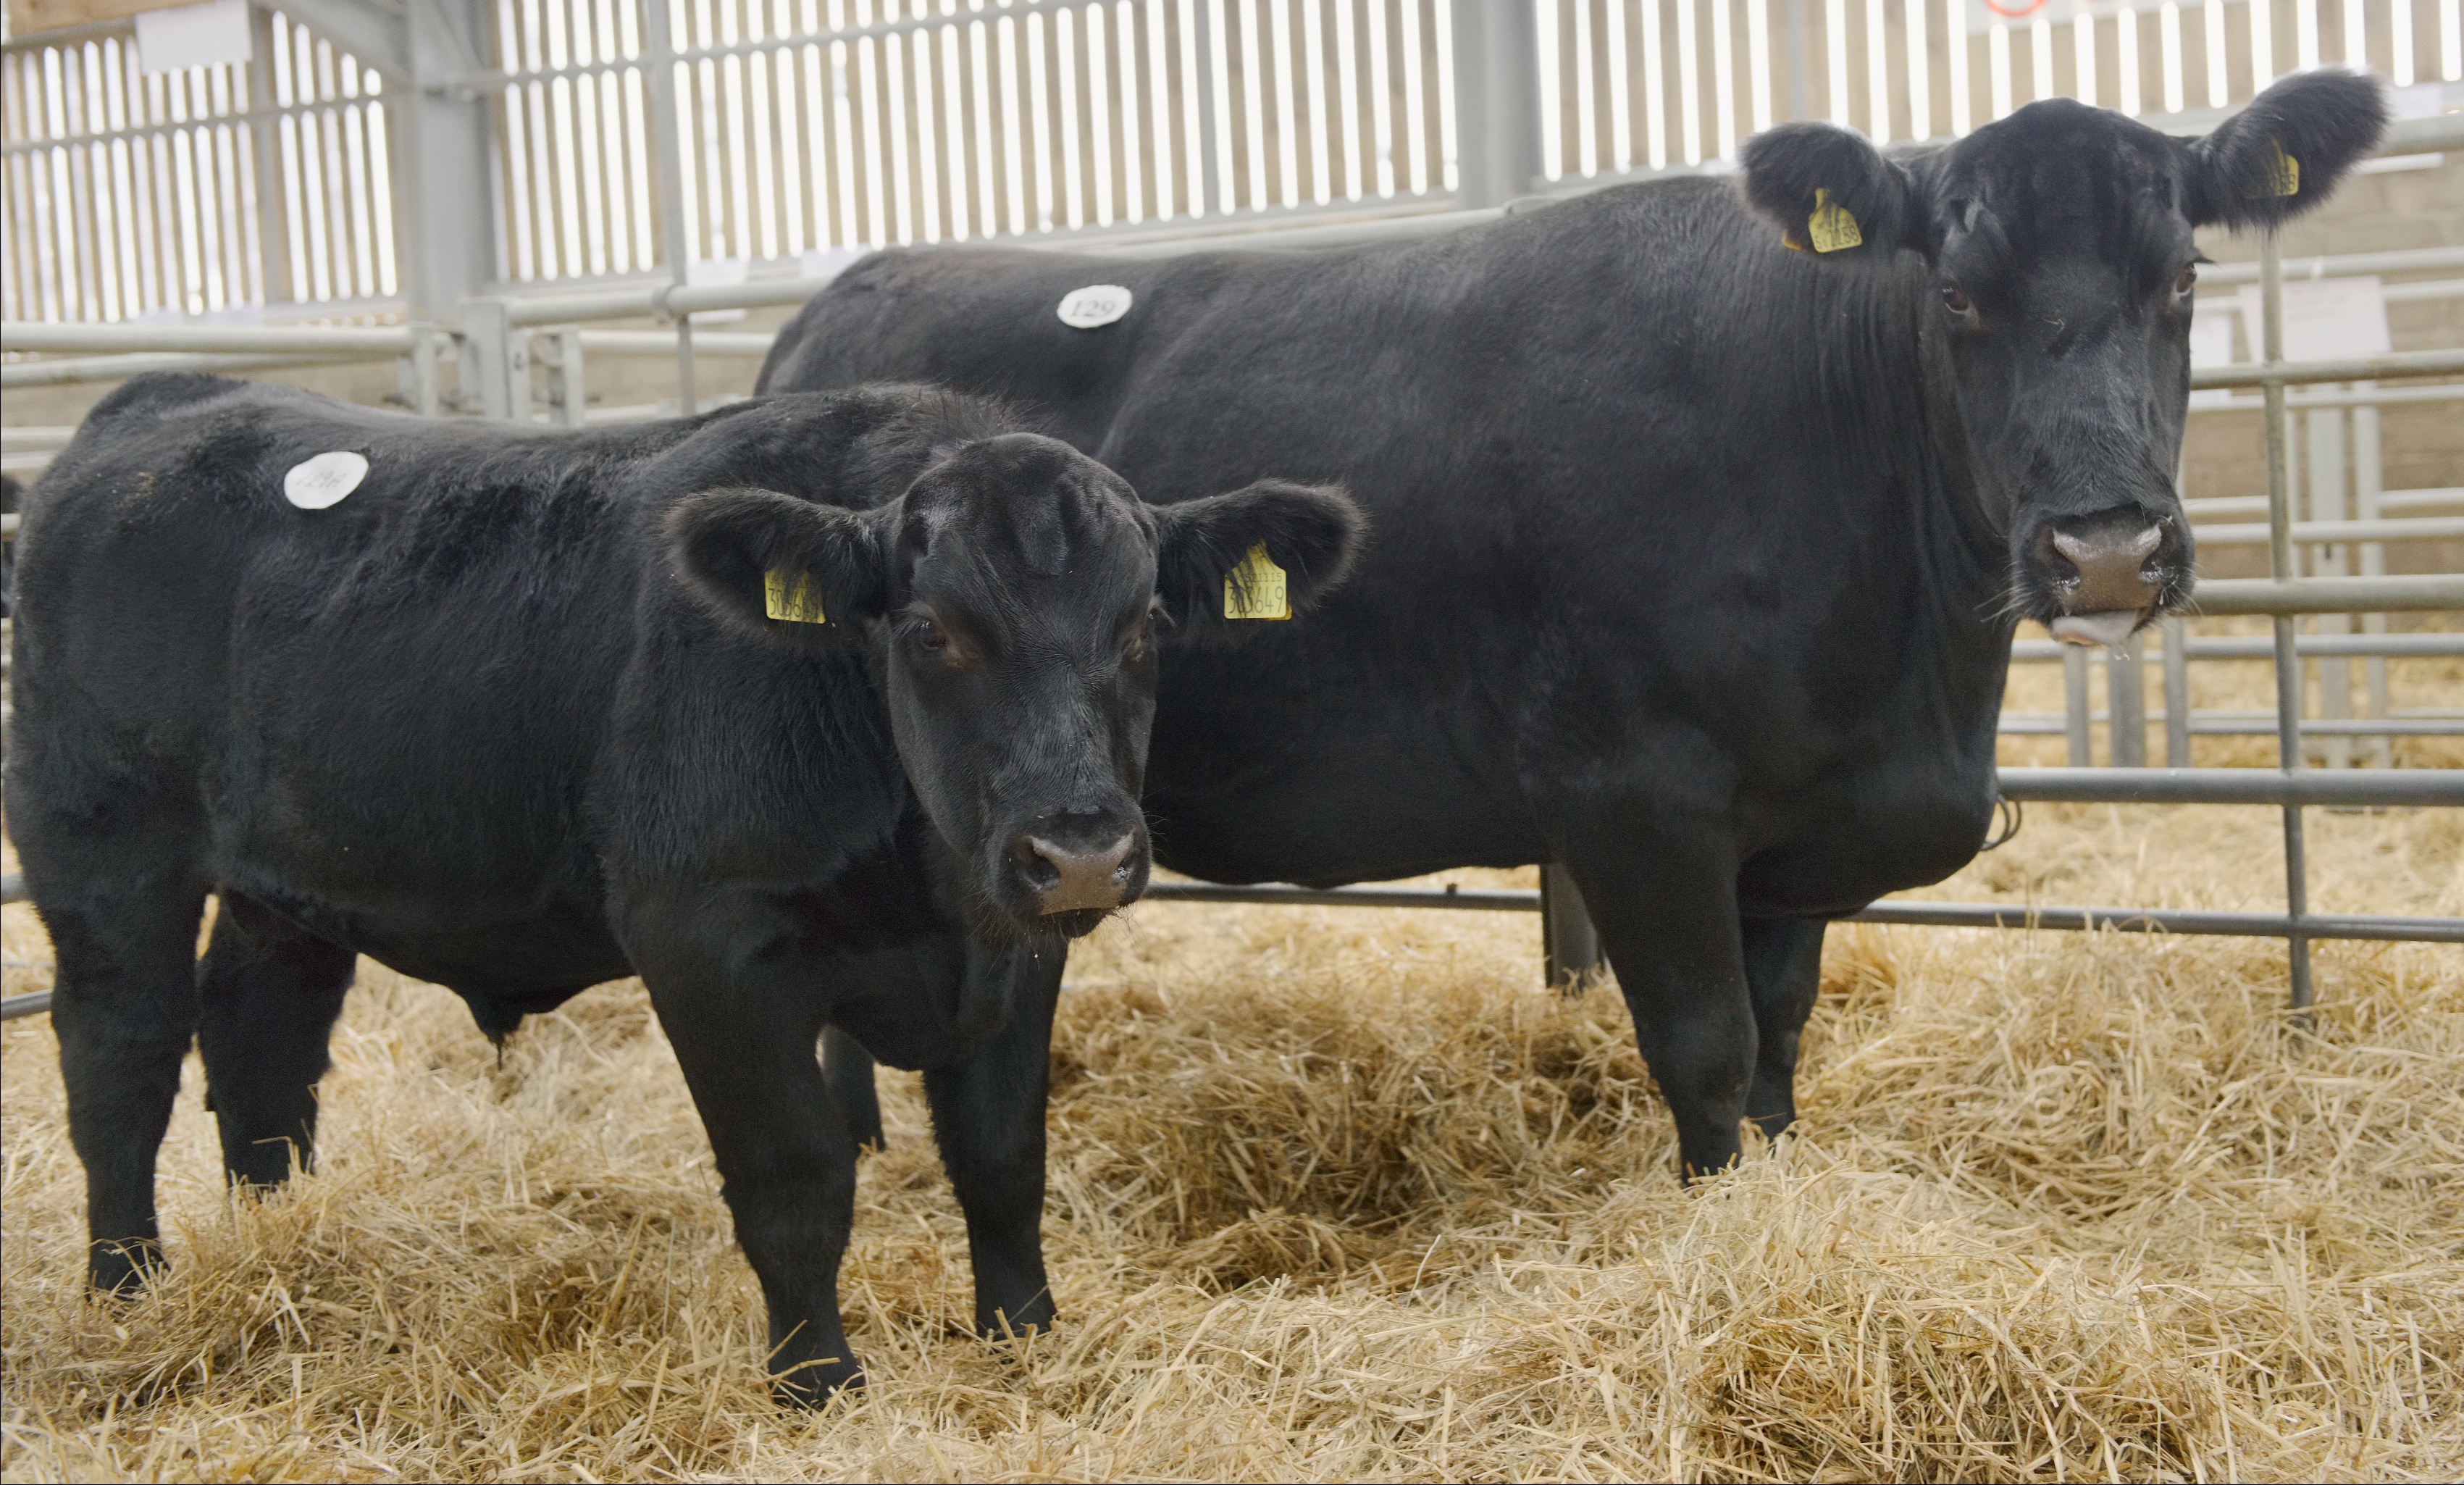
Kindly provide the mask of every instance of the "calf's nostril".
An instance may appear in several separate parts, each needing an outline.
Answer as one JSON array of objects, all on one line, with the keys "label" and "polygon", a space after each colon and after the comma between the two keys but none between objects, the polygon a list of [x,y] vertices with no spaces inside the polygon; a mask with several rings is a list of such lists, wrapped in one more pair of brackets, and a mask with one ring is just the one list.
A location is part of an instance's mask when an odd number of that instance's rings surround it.
[{"label": "calf's nostril", "polygon": [[[1039,889],[1039,910],[1045,914],[1117,907],[1122,902],[1132,867],[1137,832],[1129,831],[1111,844],[1087,851],[1075,851],[1039,837],[1029,836],[1027,843],[1038,864],[1046,870],[1030,875]],[[1047,872],[1052,879],[1047,886],[1041,879]]]}]

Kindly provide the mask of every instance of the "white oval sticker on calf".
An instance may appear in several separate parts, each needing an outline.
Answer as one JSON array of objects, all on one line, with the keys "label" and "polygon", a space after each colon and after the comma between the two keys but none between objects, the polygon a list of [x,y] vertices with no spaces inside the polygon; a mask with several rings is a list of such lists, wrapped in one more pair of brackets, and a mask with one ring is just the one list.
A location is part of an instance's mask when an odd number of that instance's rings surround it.
[{"label": "white oval sticker on calf", "polygon": [[330,507],[348,496],[362,483],[369,468],[368,460],[357,452],[338,451],[320,454],[290,469],[284,477],[284,493],[289,502],[301,509],[316,510]]},{"label": "white oval sticker on calf", "polygon": [[1058,306],[1058,318],[1066,324],[1082,329],[1092,329],[1116,321],[1128,313],[1133,303],[1133,292],[1122,285],[1095,284],[1073,290],[1063,298]]}]

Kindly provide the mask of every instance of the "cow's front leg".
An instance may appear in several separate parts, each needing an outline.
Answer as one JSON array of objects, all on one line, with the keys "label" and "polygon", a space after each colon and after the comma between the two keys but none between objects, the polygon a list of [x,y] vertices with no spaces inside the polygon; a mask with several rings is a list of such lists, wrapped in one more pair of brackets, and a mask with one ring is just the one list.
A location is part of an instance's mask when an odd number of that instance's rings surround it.
[{"label": "cow's front leg", "polygon": [[1013,973],[1016,979],[1012,1012],[1004,1027],[963,1062],[924,1074],[938,1145],[966,1219],[976,1288],[977,1326],[990,1337],[1048,1327],[1056,1317],[1044,1262],[1040,1227],[1045,1189],[1045,1123],[1051,1027],[1066,958],[1066,944],[1056,939],[997,959],[971,952],[969,973]]},{"label": "cow's front leg", "polygon": [[627,948],[649,990],[705,1125],[738,1239],[767,1300],[773,1389],[782,1402],[817,1406],[842,1387],[861,1385],[865,1377],[843,1333],[835,1282],[850,1232],[856,1176],[856,1147],[822,1075],[816,1047],[825,997],[792,972],[796,963],[764,956],[757,946],[729,942],[729,912],[678,904],[672,911],[638,910],[627,915]]},{"label": "cow's front leg", "polygon": [[1815,1001],[1819,980],[1821,949],[1826,924],[1822,920],[1748,920],[1741,925],[1746,971],[1750,986],[1758,1050],[1745,1113],[1774,1139],[1794,1121],[1793,1075],[1797,1065],[1801,1032]]},{"label": "cow's front leg", "polygon": [[1726,1168],[1741,1154],[1740,1125],[1757,1058],[1756,1022],[1744,962],[1736,901],[1734,856],[1720,831],[1708,829],[1655,831],[1573,846],[1567,861],[1595,921],[1633,1018],[1640,1050],[1675,1118],[1684,1172],[1690,1180]]}]

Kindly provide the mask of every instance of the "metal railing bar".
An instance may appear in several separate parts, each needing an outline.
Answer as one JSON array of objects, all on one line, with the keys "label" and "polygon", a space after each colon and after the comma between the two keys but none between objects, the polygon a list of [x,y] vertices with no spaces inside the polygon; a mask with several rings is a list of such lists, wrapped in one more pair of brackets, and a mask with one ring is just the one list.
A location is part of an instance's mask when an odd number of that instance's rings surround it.
[{"label": "metal railing bar", "polygon": [[[2464,539],[2464,517],[2296,521],[2292,527],[2292,539],[2298,543],[2395,542]],[[2271,540],[2271,528],[2263,522],[2190,526],[2191,535],[2200,544],[2220,545],[2261,544]]]},{"label": "metal railing bar", "polygon": [[2261,388],[2327,382],[2369,381],[2401,377],[2464,374],[2464,347],[2389,353],[2385,356],[2298,362],[2274,361],[2193,368],[2190,381],[2193,389],[2254,387]]},{"label": "metal railing bar", "polygon": [[[2464,633],[2409,633],[2328,635],[2304,634],[2297,638],[2298,653],[2303,656],[2388,657],[2464,657]],[[2189,637],[2184,646],[2184,654],[2192,659],[2273,659],[2272,640],[2256,636]],[[2013,662],[2057,661],[2072,647],[2055,640],[2018,640],[2012,646]],[[2151,661],[2162,654],[2161,648],[2148,651]]]},{"label": "metal railing bar", "polygon": [[329,355],[345,353],[389,355],[407,354],[413,347],[422,329],[412,326],[282,326],[130,322],[66,322],[13,321],[0,323],[0,349],[18,352],[192,352]]},{"label": "metal railing bar", "polygon": [[2401,510],[2422,509],[2452,505],[2464,504],[2464,486],[2383,492],[2378,498],[2382,512]]},{"label": "metal railing bar", "polygon": [[[2283,260],[2283,271],[2288,277],[2303,279],[2464,268],[2464,248],[2446,247],[2323,255]],[[2201,285],[2254,284],[2260,279],[2259,262],[2255,260],[2202,264],[2198,272]],[[2380,155],[2407,152],[2381,144]]]},{"label": "metal railing bar", "polygon": [[[671,331],[579,331],[582,347],[585,353],[673,355],[677,339]],[[751,332],[716,332],[695,328],[693,345],[695,355],[765,356],[777,338],[773,334]],[[2455,523],[2464,527],[2464,519]]]},{"label": "metal railing bar", "polygon": [[2005,767],[1998,770],[1998,787],[2004,798],[2029,803],[2315,806],[2336,808],[2464,808],[2464,769],[2420,769],[2325,771],[2245,768]]},{"label": "metal railing bar", "polygon": [[[2287,405],[2292,408],[2332,408],[2373,407],[2464,400],[2464,385],[2383,387],[2369,390],[2288,394]],[[2264,410],[2261,399],[2230,396],[2222,401],[2192,401],[2188,410],[2193,414]]]},{"label": "metal railing bar", "polygon": [[122,380],[154,371],[223,372],[342,364],[383,359],[390,353],[228,355],[174,352],[116,355],[0,363],[0,388]]},{"label": "metal railing bar", "polygon": [[0,144],[0,158],[41,153],[55,149],[73,149],[147,139],[253,122],[273,123],[282,120],[373,104],[382,105],[389,100],[380,92],[354,97],[260,108],[241,108],[232,112],[182,120],[169,120],[91,133],[22,138]]},{"label": "metal railing bar", "polygon": [[[2303,737],[2464,737],[2464,719],[2420,718],[2388,719],[2306,719],[2299,723]],[[2267,736],[2277,731],[2272,713],[2239,719],[2194,712],[2189,721],[2189,733],[2204,736]],[[2001,713],[1997,733],[2004,736],[2059,736],[2065,733],[2069,720],[2066,712],[2012,710]],[[2099,709],[2087,715],[2095,722],[2109,722],[2109,713]],[[2158,724],[2169,720],[2162,710],[2148,714],[2149,724]]]},{"label": "metal railing bar", "polygon": [[[2298,929],[2310,937],[2363,941],[2464,942],[2464,918],[2340,915],[2304,916],[2299,922],[2285,914],[2188,909],[2147,909],[1885,900],[1837,920],[1897,925],[2176,933],[2211,936],[2284,938]],[[1374,886],[1310,888],[1281,884],[1232,886],[1198,882],[1161,881],[1149,884],[1143,900],[1262,905],[1540,912],[1541,893],[1529,889],[1468,890]]]},{"label": "metal railing bar", "polygon": [[53,992],[45,991],[22,996],[10,997],[0,1001],[0,1022],[49,1011],[53,1001]]},{"label": "metal railing bar", "polygon": [[2464,574],[2430,574],[2372,577],[2207,580],[2196,587],[2191,601],[2192,615],[2347,613],[2464,609]]}]

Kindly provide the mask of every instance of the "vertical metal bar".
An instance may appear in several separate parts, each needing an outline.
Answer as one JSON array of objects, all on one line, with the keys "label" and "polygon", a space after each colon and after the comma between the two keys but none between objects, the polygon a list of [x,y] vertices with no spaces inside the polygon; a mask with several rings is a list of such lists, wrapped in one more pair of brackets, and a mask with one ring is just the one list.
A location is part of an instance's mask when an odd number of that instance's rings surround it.
[{"label": "vertical metal bar", "polygon": [[[2362,522],[2381,520],[2384,475],[2379,409],[2370,406],[2352,409],[2354,515]],[[2383,720],[2388,715],[2389,701],[2387,659],[2378,655],[2364,661],[2364,716]],[[2382,576],[2387,572],[2385,543],[2366,542],[2358,544],[2358,565],[2363,576]],[[2385,768],[2392,765],[2392,740],[2382,735],[2367,741],[2372,765]],[[2388,630],[2385,613],[2371,613],[2363,617],[2364,633],[2384,635]],[[2366,392],[2375,389],[2374,383],[2356,383],[2355,389]]]},{"label": "vertical metal bar", "polygon": [[[662,247],[668,261],[671,287],[688,283],[692,248],[686,228],[682,177],[682,151],[671,15],[666,0],[645,0],[644,37],[648,58],[657,162]],[[690,315],[676,316],[678,405],[680,413],[689,416],[697,410]]]},{"label": "vertical metal bar", "polygon": [[1459,194],[1464,207],[1495,207],[1531,191],[1545,169],[1544,122],[1540,116],[1539,55],[1535,0],[1488,0],[1482,4],[1457,4],[1452,9]]},{"label": "vertical metal bar", "polygon": [[[1805,26],[1805,0],[1786,0],[1785,20],[1789,120],[1808,118],[1809,93]],[[1660,80],[1656,78],[1652,80],[1656,97]]]},{"label": "vertical metal bar", "polygon": [[559,408],[557,421],[564,426],[578,428],[586,426],[587,395],[584,356],[581,339],[583,331],[577,326],[558,330],[551,339],[554,386]]},{"label": "vertical metal bar", "polygon": [[2090,766],[2094,763],[2091,755],[2088,657],[2084,648],[2067,645],[2062,652],[2065,696],[2066,765],[2073,767]]},{"label": "vertical metal bar", "polygon": [[1544,948],[1544,975],[1549,987],[1578,994],[1604,969],[1604,960],[1595,929],[1572,875],[1562,864],[1551,862],[1542,866],[1541,886]]},{"label": "vertical metal bar", "polygon": [[[1193,102],[1200,146],[1202,210],[1193,215],[1226,212],[1232,208],[1223,195],[1222,170],[1219,160],[1218,119],[1215,51],[1219,41],[1214,30],[1215,6],[1208,0],[1199,0],[1190,10],[1197,36],[1199,96]],[[1381,110],[1388,109],[1391,100],[1380,97],[1375,105]]]},{"label": "vertical metal bar", "polygon": [[2108,686],[2108,757],[2114,766],[2144,767],[2146,764],[2146,734],[2145,659],[2141,636],[2133,635],[2123,646],[2108,650],[2105,656]]},{"label": "vertical metal bar", "polygon": [[[2341,521],[2346,519],[2345,485],[2345,412],[2340,409],[2319,409],[2307,413],[2304,439],[2309,520]],[[2321,718],[2347,720],[2351,715],[2351,662],[2343,657],[2321,657],[2315,661]],[[2341,543],[2322,543],[2311,547],[2311,576],[2338,577],[2347,576],[2346,545]],[[2320,741],[2326,767],[2350,768],[2354,748],[2350,737],[2328,737]],[[2324,614],[2314,617],[2314,633],[2342,635],[2351,633],[2350,615]]]},{"label": "vertical metal bar", "polygon": [[[2263,388],[2272,575],[2279,583],[2295,577],[2287,469],[2285,383],[2270,379]],[[2306,857],[2301,807],[2290,804],[2282,808],[2287,912],[2293,926],[2287,937],[2291,1007],[2303,1018],[2313,1000],[2309,937],[2299,929],[2307,909]],[[2279,767],[2289,774],[2305,766],[2299,737],[2302,685],[2293,616],[2277,615],[2274,620]],[[2270,230],[2261,240],[2262,360],[2271,366],[2282,362],[2281,255],[2278,237]]]},{"label": "vertical metal bar", "polygon": [[438,342],[440,334],[432,325],[415,325],[415,338],[410,358],[413,387],[412,408],[420,416],[439,416],[441,407],[438,369]]},{"label": "vertical metal bar", "polygon": [[248,106],[264,302],[270,306],[296,299],[290,280],[289,226],[286,216],[274,78],[275,42],[270,8],[253,6],[250,17],[255,56],[246,64],[250,96]]},{"label": "vertical metal bar", "polygon": [[2191,706],[2189,684],[2187,622],[2179,617],[2169,616],[2161,621],[2163,640],[2163,682],[2165,698],[2167,767],[2190,767]]}]

